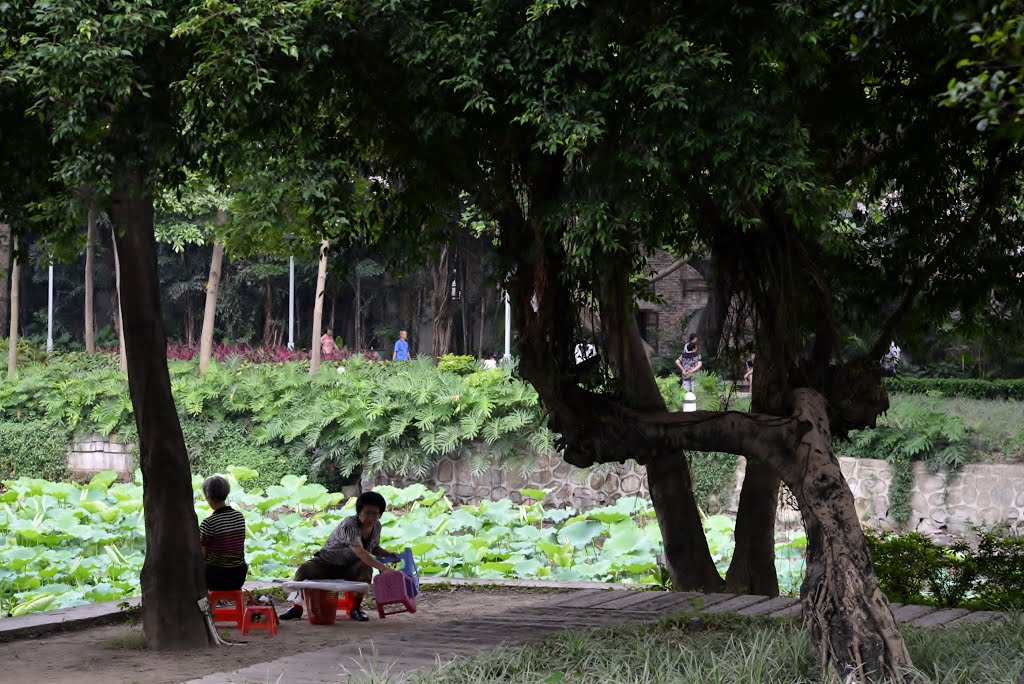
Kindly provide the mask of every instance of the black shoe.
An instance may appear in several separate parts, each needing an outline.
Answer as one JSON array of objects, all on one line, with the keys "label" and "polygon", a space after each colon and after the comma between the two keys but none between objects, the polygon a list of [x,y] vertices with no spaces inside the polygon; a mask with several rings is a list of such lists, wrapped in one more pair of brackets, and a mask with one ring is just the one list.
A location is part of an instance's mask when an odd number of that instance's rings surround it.
[{"label": "black shoe", "polygon": [[303,614],[303,609],[301,605],[295,605],[278,615],[279,620],[283,621],[301,618]]},{"label": "black shoe", "polygon": [[350,617],[352,620],[361,621],[365,622],[369,620],[367,613],[360,609],[354,609],[350,611]]}]

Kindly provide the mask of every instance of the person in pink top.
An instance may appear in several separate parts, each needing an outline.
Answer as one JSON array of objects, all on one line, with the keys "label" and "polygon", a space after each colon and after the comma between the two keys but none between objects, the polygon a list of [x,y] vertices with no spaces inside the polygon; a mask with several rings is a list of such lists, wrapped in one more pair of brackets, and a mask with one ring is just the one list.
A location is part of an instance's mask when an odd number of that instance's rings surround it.
[{"label": "person in pink top", "polygon": [[334,337],[333,328],[329,327],[320,339],[321,349],[322,356],[326,357],[336,353],[338,350]]}]

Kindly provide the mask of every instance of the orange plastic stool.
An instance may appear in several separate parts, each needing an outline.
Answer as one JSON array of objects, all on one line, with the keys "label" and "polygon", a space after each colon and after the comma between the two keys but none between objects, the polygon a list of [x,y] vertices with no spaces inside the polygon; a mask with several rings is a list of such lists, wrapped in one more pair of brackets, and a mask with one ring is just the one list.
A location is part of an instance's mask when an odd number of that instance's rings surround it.
[{"label": "orange plastic stool", "polygon": [[[244,621],[245,605],[242,590],[222,591],[212,590],[208,592],[209,600],[213,614],[214,622],[234,622],[238,627],[242,627]],[[234,606],[217,607],[217,601],[231,602]]]},{"label": "orange plastic stool", "polygon": [[356,592],[345,592],[338,597],[336,610],[340,612],[344,611],[347,615],[351,611],[355,604]]},{"label": "orange plastic stool", "polygon": [[265,605],[257,606],[246,606],[244,612],[244,619],[241,628],[241,635],[247,635],[251,629],[256,630],[264,629],[269,631],[270,636],[276,636],[277,630],[277,618],[273,606]]}]

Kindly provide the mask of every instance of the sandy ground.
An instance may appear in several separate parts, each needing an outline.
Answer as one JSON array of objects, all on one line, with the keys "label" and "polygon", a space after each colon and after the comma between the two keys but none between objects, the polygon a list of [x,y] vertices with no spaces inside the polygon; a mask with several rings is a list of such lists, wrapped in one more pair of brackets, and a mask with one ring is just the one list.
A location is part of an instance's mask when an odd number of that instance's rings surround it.
[{"label": "sandy ground", "polygon": [[418,596],[418,613],[391,616],[381,621],[375,611],[368,611],[370,622],[357,623],[340,614],[336,625],[310,625],[306,619],[283,622],[275,638],[263,632],[252,633],[243,639],[237,629],[222,630],[227,636],[247,642],[244,646],[211,648],[196,652],[165,654],[139,649],[141,632],[138,626],[117,625],[59,633],[39,638],[0,643],[0,682],[7,684],[100,682],[114,684],[168,684],[186,681],[213,673],[233,670],[301,652],[337,646],[340,650],[355,649],[365,637],[393,633],[429,624],[494,613],[502,613],[553,596],[551,591],[520,589],[482,590],[461,587],[427,590]]}]

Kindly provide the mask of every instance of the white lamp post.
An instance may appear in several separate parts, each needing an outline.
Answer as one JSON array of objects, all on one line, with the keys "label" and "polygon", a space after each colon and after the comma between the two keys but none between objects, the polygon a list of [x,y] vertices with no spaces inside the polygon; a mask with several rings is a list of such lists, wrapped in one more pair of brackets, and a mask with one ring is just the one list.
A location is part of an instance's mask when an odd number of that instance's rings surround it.
[{"label": "white lamp post", "polygon": [[504,291],[505,313],[504,347],[504,353],[503,360],[511,359],[511,310],[508,292]]},{"label": "white lamp post", "polygon": [[294,257],[289,256],[289,309],[288,332],[288,340],[287,347],[290,351],[294,351],[295,346],[294,337],[295,291],[295,284]]},{"label": "white lamp post", "polygon": [[53,265],[51,260],[48,272],[48,309],[47,338],[46,347],[47,353],[52,353],[54,344],[53,339],[53,319],[54,297],[54,282]]}]

